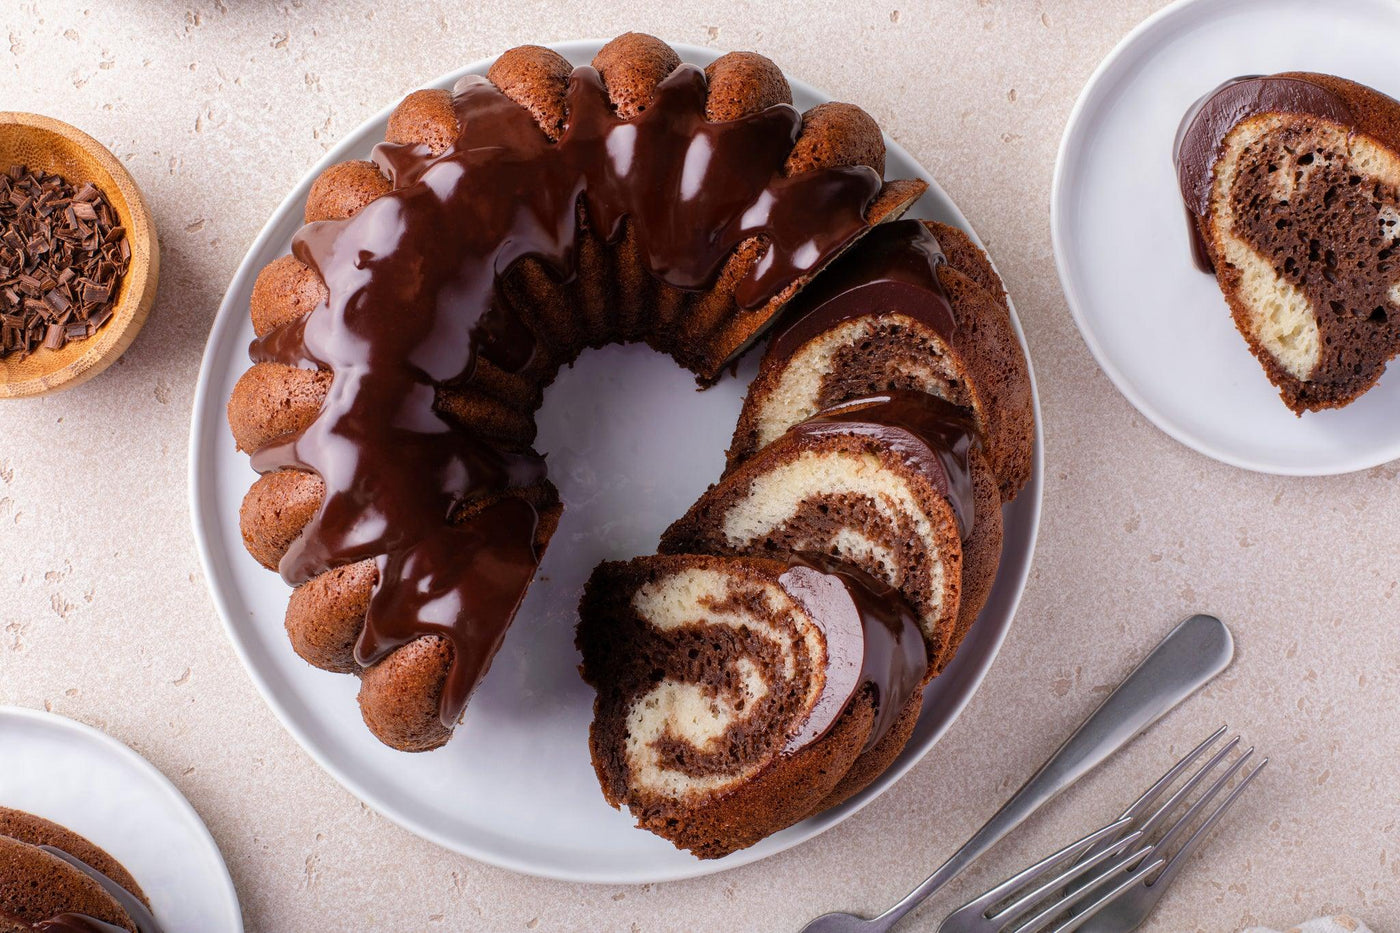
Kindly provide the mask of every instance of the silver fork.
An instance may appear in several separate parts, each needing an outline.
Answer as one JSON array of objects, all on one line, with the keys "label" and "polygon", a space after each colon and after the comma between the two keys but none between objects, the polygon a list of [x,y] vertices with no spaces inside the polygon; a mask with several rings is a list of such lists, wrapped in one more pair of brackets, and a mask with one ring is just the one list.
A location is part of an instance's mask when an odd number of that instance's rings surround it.
[{"label": "silver fork", "polygon": [[[1124,818],[1082,838],[957,909],[940,924],[938,933],[1000,933],[1014,929],[1018,933],[1038,933],[1076,909],[1080,912],[1054,928],[1050,933],[1067,933],[1088,920],[1120,894],[1165,864],[1165,858],[1145,859],[1152,854],[1152,847],[1133,848],[1143,835],[1138,830],[1116,839],[1111,838],[1128,829],[1132,821]],[[1134,862],[1142,863],[1127,871]]]},{"label": "silver fork", "polygon": [[1086,916],[1078,928],[1083,933],[1128,933],[1140,926],[1184,867],[1189,856],[1203,844],[1209,832],[1268,763],[1267,757],[1260,760],[1208,814],[1207,809],[1225,790],[1253,756],[1253,746],[1239,754],[1191,806],[1163,832],[1167,818],[1238,747],[1240,740],[1237,735],[1217,752],[1149,817],[1141,818],[1151,806],[1193,762],[1208,750],[1227,730],[1224,726],[1194,749],[1125,812],[1125,818],[1140,820],[1142,838],[1152,840],[1151,851],[1165,855],[1194,826],[1190,834],[1157,874],[1149,872],[1124,888],[1117,896],[1101,906],[1095,914]]},{"label": "silver fork", "polygon": [[[1219,750],[1154,811],[1152,807],[1225,732],[1224,726],[1180,760],[1115,821],[1050,856],[952,912],[939,927],[939,933],[1124,933],[1136,929],[1153,909],[1192,853],[1203,844],[1209,831],[1265,766],[1267,758],[1252,769],[1209,813],[1205,813],[1252,756],[1252,748],[1237,756],[1221,773],[1218,766],[1238,747],[1238,736]],[[1168,826],[1167,819],[1212,775],[1218,775],[1205,792]],[[1192,826],[1195,830],[1175,852],[1172,848]]]},{"label": "silver fork", "polygon": [[886,933],[1055,796],[1083,776],[1213,678],[1231,662],[1234,640],[1221,620],[1200,613],[1183,621],[1152,651],[1075,732],[980,829],[929,876],[901,900],[877,916],[868,919],[844,912],[827,913],[807,923],[801,933]]}]

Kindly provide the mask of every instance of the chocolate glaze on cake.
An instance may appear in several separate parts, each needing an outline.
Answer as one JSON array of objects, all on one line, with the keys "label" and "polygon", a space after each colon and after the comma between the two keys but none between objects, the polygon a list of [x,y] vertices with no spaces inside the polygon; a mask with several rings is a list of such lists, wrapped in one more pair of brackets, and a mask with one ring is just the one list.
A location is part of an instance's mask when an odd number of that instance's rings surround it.
[{"label": "chocolate glaze on cake", "polygon": [[435,156],[427,146],[381,145],[374,157],[395,188],[344,220],[311,223],[296,236],[293,253],[324,280],[328,295],[309,315],[275,329],[252,345],[252,360],[331,370],[335,377],[316,421],[292,437],[265,445],[252,459],[260,473],[291,468],[318,473],[326,486],[321,508],[279,563],[284,578],[294,586],[335,567],[373,558],[379,576],[354,655],[366,667],[422,635],[444,636],[454,651],[439,710],[444,725],[454,724],[487,668],[536,569],[534,508],[516,497],[504,500],[463,521],[454,521],[464,503],[544,479],[542,457],[502,450],[451,423],[433,407],[437,387],[470,384],[480,359],[510,373],[525,370],[537,352],[534,337],[496,287],[498,279],[519,259],[538,259],[562,282],[573,276],[580,234],[576,206],[582,199],[591,227],[614,239],[628,218],[650,274],[683,290],[704,288],[738,244],[761,236],[768,250],[734,289],[740,307],[755,309],[828,261],[865,230],[865,211],[882,187],[879,175],[867,166],[831,168],[788,176],[782,170],[803,122],[793,107],[779,104],[731,122],[707,122],[704,72],[683,64],[662,81],[646,110],[627,121],[614,112],[597,70],[578,67],[568,79],[568,123],[555,143],[529,114],[483,77],[470,76],[457,83],[452,103],[462,130],[454,145]]},{"label": "chocolate glaze on cake", "polygon": [[1213,273],[1215,269],[1197,223],[1208,211],[1214,168],[1224,138],[1235,125],[1251,116],[1272,112],[1310,114],[1349,124],[1353,118],[1351,109],[1339,94],[1300,77],[1249,75],[1230,79],[1196,101],[1183,118],[1174,141],[1173,158],[1182,197],[1186,206],[1193,259],[1202,272]]},{"label": "chocolate glaze on cake", "polygon": [[975,517],[970,451],[981,443],[975,427],[964,411],[934,396],[908,391],[897,391],[834,406],[791,428],[793,434],[817,437],[827,434],[852,434],[876,438],[887,448],[914,463],[951,504],[964,542],[971,538]]},{"label": "chocolate glaze on cake", "polygon": [[880,225],[863,239],[859,250],[840,259],[792,301],[771,341],[768,357],[778,363],[785,361],[810,340],[843,321],[870,314],[898,313],[920,320],[948,340],[957,324],[949,298],[937,276],[937,267],[946,261],[938,242],[923,223],[912,221]]},{"label": "chocolate glaze on cake", "polygon": [[875,719],[862,751],[868,751],[887,735],[911,696],[921,686],[928,668],[927,648],[915,613],[901,594],[887,583],[823,554],[800,554],[789,558],[790,568],[778,581],[820,624],[835,619],[852,604],[860,620],[860,635],[832,624],[825,624],[827,659],[827,684],[801,728],[789,738],[785,751],[790,752],[824,736],[865,684],[874,689],[876,708]]}]

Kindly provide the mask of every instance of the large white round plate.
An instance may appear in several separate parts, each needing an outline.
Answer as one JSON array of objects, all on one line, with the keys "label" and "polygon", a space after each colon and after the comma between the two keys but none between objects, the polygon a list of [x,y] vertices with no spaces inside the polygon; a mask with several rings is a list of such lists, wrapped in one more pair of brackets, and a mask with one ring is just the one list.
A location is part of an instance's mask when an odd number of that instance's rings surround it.
[{"label": "large white round plate", "polygon": [[[197,390],[192,428],[191,483],[194,528],[213,595],[235,646],[268,702],[313,758],[367,804],[424,838],[484,861],[523,872],[576,881],[641,883],[695,876],[759,860],[822,832],[873,799],[922,757],[956,717],[987,670],[1007,630],[1028,573],[1040,509],[1041,468],[1006,515],[1005,557],[990,603],[953,666],[934,683],[916,733],[897,764],[856,799],[720,861],[701,861],[642,830],[603,801],[585,745],[593,693],[578,677],[572,630],[581,586],[597,562],[653,552],[660,533],[718,476],[746,386],[756,369],[757,355],[751,353],[737,375],[702,393],[674,362],[638,345],[588,352],[547,391],[536,446],[545,453],[567,509],[538,574],[494,664],[449,745],[421,756],[396,752],[374,741],[359,719],[355,679],[314,670],[292,653],[282,626],[288,589],[244,552],[238,529],[238,507],[253,477],[246,457],[235,452],[224,418],[225,400],[248,363],[250,290],[261,266],[287,251],[312,180],[331,162],[364,157],[384,135],[388,109],[350,134],[287,197],[256,240],[230,286],[213,326]],[[967,228],[966,220],[934,184],[919,213]],[[887,161],[889,176],[932,178],[893,144]],[[586,64],[603,43],[583,40],[554,46],[572,61]],[[803,109],[830,98],[794,81],[796,104]],[[709,49],[677,46],[683,59],[703,64],[716,57]],[[448,88],[464,73],[486,73],[488,60],[433,82]]]},{"label": "large white round plate", "polygon": [[1185,215],[1171,158],[1174,133],[1192,101],[1234,75],[1298,70],[1334,73],[1400,97],[1400,74],[1393,65],[1394,49],[1400,45],[1400,4],[1386,0],[1180,0],[1138,25],[1100,65],[1078,98],[1062,140],[1051,191],[1052,238],[1061,281],[1074,318],[1100,366],[1131,403],[1168,435],[1208,456],[1247,469],[1293,475],[1335,474],[1366,468],[1400,457],[1400,372],[1389,372],[1374,389],[1345,409],[1295,416],[1285,407],[1237,330],[1213,277],[1196,271],[1190,259]]},{"label": "large white round plate", "polygon": [[219,849],[195,810],[161,772],[124,744],[88,726],[58,715],[17,707],[0,708],[0,806],[26,811],[60,824],[90,839],[125,866],[147,894],[158,922],[170,933],[197,930],[207,933],[241,933],[244,928],[235,890]]}]

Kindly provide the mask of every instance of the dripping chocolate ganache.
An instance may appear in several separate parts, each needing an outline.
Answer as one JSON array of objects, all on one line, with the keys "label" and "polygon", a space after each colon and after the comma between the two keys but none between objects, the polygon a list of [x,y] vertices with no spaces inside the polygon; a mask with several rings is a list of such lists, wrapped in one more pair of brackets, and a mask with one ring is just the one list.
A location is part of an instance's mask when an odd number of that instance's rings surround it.
[{"label": "dripping chocolate ganache", "polygon": [[[631,337],[665,348],[707,381],[750,342],[794,292],[879,220],[896,214],[923,189],[920,183],[884,183],[879,129],[855,108],[798,113],[790,104],[781,72],[757,55],[725,56],[705,70],[678,62],[669,47],[648,37],[624,36],[605,47],[592,66],[572,69],[550,50],[528,47],[507,53],[487,77],[468,76],[435,105],[453,124],[450,144],[434,145],[446,121],[376,148],[373,161],[389,184],[350,216],[310,223],[294,239],[293,254],[300,285],[249,351],[254,365],[230,401],[230,424],[262,478],[245,501],[243,524],[249,547],[297,588],[287,622],[302,655],[335,655],[328,668],[350,670],[345,647],[353,641],[353,663],[366,674],[360,697],[366,721],[384,742],[415,751],[444,743],[488,667],[535,572],[560,509],[541,457],[527,446],[539,387],[585,346]],[[657,307],[654,323],[576,333],[553,325],[570,296],[592,293],[627,306],[629,291],[643,291]],[[514,407],[528,427],[511,437],[454,400],[469,397],[502,406],[500,385],[534,385]],[[283,399],[267,395],[268,378],[310,389],[293,399],[308,411],[289,425]],[[306,633],[296,604],[326,604]],[[296,499],[268,497],[272,487],[295,490]]]}]

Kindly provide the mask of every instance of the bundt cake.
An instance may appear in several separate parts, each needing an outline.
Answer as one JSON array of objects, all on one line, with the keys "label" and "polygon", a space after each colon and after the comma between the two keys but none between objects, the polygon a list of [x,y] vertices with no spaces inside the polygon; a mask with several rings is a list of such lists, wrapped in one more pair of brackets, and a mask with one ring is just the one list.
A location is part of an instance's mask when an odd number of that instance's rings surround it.
[{"label": "bundt cake", "polygon": [[584,590],[577,636],[584,678],[598,691],[589,744],[606,799],[615,806],[627,806],[640,825],[705,858],[720,857],[794,823],[828,804],[854,766],[898,728],[912,728],[927,664],[923,638],[912,613],[899,595],[853,571],[806,560],[670,555],[599,565]]},{"label": "bundt cake", "polygon": [[773,333],[759,371],[748,392],[729,453],[732,468],[797,423],[830,406],[859,397],[896,390],[911,390],[936,395],[971,412],[1005,502],[1013,498],[1030,476],[1034,441],[1034,409],[1028,368],[1013,327],[1001,282],[984,253],[961,230],[932,221],[903,220],[875,229],[856,250],[840,259],[791,303]]},{"label": "bundt cake", "polygon": [[372,159],[331,166],[313,185],[293,251],[262,270],[251,298],[253,364],[232,392],[227,413],[235,441],[261,475],[246,498],[239,518],[248,552],[295,587],[285,619],[292,644],[308,662],[327,669],[361,674],[361,712],[374,735],[395,748],[424,751],[446,742],[499,645],[556,524],[561,508],[540,456],[530,449],[542,388],[585,347],[643,340],[712,383],[804,285],[878,223],[896,218],[925,188],[920,181],[883,181],[884,149],[878,126],[856,106],[829,103],[798,114],[781,70],[761,55],[731,52],[700,70],[655,38],[629,33],[605,45],[589,67],[574,68],[552,50],[528,45],[505,52],[484,77],[466,76],[451,92],[433,89],[412,93],[397,108]]},{"label": "bundt cake", "polygon": [[1372,387],[1400,348],[1400,187],[1400,102],[1356,83],[1328,75],[1294,72],[1232,79],[1198,101],[1186,115],[1177,136],[1174,153],[1181,193],[1186,205],[1194,256],[1205,272],[1214,271],[1238,327],[1287,406],[1296,413],[1344,406]]},{"label": "bundt cake", "polygon": [[945,668],[987,599],[1000,557],[1002,530],[998,481],[981,451],[981,443],[970,415],[936,396],[898,389],[882,396],[854,400],[825,410],[797,424],[729,472],[661,536],[660,551],[675,554],[717,553],[777,557],[807,553],[826,555],[894,587],[913,608],[926,638],[931,675]]},{"label": "bundt cake", "polygon": [[143,891],[122,865],[99,847],[70,830],[32,814],[0,807],[0,933],[120,933],[161,933]]}]

